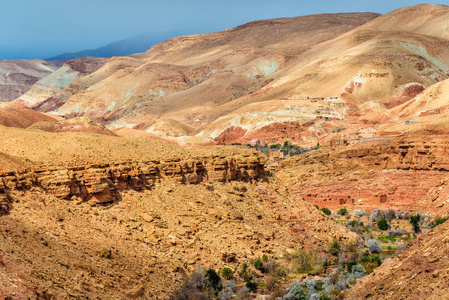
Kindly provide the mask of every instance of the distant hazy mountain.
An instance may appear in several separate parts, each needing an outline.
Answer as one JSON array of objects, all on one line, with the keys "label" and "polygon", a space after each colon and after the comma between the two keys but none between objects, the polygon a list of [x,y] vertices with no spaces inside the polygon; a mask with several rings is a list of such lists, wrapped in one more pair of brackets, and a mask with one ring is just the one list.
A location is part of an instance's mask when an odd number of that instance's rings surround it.
[{"label": "distant hazy mountain", "polygon": [[52,61],[70,60],[83,57],[104,57],[123,56],[147,51],[151,47],[162,42],[167,39],[187,33],[173,32],[165,32],[163,33],[151,33],[143,34],[119,41],[111,43],[105,46],[91,50],[85,50],[73,53],[66,53],[45,59],[45,60]]}]

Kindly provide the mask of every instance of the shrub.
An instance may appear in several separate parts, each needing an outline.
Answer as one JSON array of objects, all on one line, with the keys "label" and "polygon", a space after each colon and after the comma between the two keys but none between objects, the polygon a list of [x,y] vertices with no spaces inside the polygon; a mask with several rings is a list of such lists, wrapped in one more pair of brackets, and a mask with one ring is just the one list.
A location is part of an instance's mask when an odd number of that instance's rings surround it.
[{"label": "shrub", "polygon": [[281,286],[277,286],[273,291],[269,299],[272,300],[274,300],[283,299],[283,298],[286,293],[286,292]]},{"label": "shrub", "polygon": [[253,276],[252,278],[252,275],[247,272],[245,273],[240,277],[246,282],[247,282],[251,280],[252,280]]},{"label": "shrub", "polygon": [[250,281],[252,278],[252,276],[248,273],[248,269],[249,265],[247,263],[243,263],[241,266],[240,271],[238,273],[241,278],[246,282]]},{"label": "shrub", "polygon": [[328,215],[328,216],[332,214],[332,212],[328,209],[324,207],[320,210],[325,214]]},{"label": "shrub", "polygon": [[202,288],[203,290],[205,280],[204,279],[204,271],[199,269],[193,272],[189,277],[184,278],[182,286],[175,290],[169,297],[171,300],[190,299],[206,300],[209,298],[205,294],[201,293]]},{"label": "shrub", "polygon": [[264,273],[269,274],[274,277],[281,278],[286,276],[286,272],[284,268],[278,264],[275,260],[270,260],[265,263],[264,264]]},{"label": "shrub", "polygon": [[273,277],[271,276],[266,279],[266,288],[271,291],[276,285],[277,283],[276,279]]},{"label": "shrub", "polygon": [[448,220],[448,218],[446,217],[436,216],[432,222],[430,223],[430,227],[433,228],[434,228],[439,225],[443,224],[444,222]]},{"label": "shrub", "polygon": [[359,222],[355,220],[352,220],[348,222],[348,226],[353,227],[354,227],[359,225]]},{"label": "shrub", "polygon": [[341,247],[340,242],[339,244],[338,240],[334,239],[329,248],[329,253],[335,256],[339,254]]},{"label": "shrub", "polygon": [[402,230],[390,230],[389,232],[389,236],[394,237],[400,237],[406,234],[406,232]]},{"label": "shrub", "polygon": [[405,211],[398,211],[400,212],[396,212],[396,218],[399,219],[403,219],[405,220],[410,218],[409,212]]},{"label": "shrub", "polygon": [[246,286],[250,292],[251,291],[257,290],[257,283],[251,281],[247,281],[249,282],[246,282]]},{"label": "shrub", "polygon": [[410,222],[412,225],[413,229],[415,233],[418,233],[420,228],[420,221],[421,217],[420,214],[415,214],[417,215],[412,215],[410,218]]},{"label": "shrub", "polygon": [[394,219],[396,218],[396,212],[394,210],[390,209],[385,213],[385,218],[386,218],[388,222],[390,222]]},{"label": "shrub", "polygon": [[370,255],[367,253],[365,253],[360,261],[360,263],[365,269],[368,275],[369,274],[376,268],[382,264],[382,262],[379,256],[380,255]]},{"label": "shrub", "polygon": [[285,298],[287,300],[305,300],[305,296],[303,287],[298,284],[291,288],[289,292]]},{"label": "shrub", "polygon": [[381,246],[381,242],[379,240],[375,239],[369,239],[367,242],[367,246],[369,249],[371,253],[380,253],[382,249]]},{"label": "shrub", "polygon": [[343,216],[347,214],[348,213],[347,208],[342,208],[338,210],[337,214]]},{"label": "shrub", "polygon": [[265,254],[262,255],[262,260],[263,262],[267,262],[268,260],[268,256]]},{"label": "shrub", "polygon": [[323,270],[323,265],[320,260],[313,251],[306,251],[301,249],[296,251],[290,255],[291,264],[291,268],[294,273],[301,274],[305,273],[310,274],[320,274]]},{"label": "shrub", "polygon": [[366,212],[363,210],[355,210],[354,209],[353,214],[356,218],[360,218],[365,215],[366,215]]},{"label": "shrub", "polygon": [[361,278],[367,275],[365,268],[361,265],[359,264],[355,264],[357,265],[352,266],[351,271],[351,276],[354,278]]},{"label": "shrub", "polygon": [[259,270],[263,270],[264,265],[261,259],[256,259],[253,264],[256,269]]},{"label": "shrub", "polygon": [[231,279],[233,275],[233,272],[231,268],[225,267],[223,269],[222,267],[221,273],[222,277],[226,279],[227,280]]},{"label": "shrub", "polygon": [[205,277],[206,285],[208,287],[212,287],[215,291],[219,291],[222,289],[221,280],[220,276],[218,275],[214,269],[211,269],[207,270],[204,277]]},{"label": "shrub", "polygon": [[373,211],[370,217],[370,221],[375,222],[379,219],[384,217],[384,212],[380,210],[376,209],[373,209]]},{"label": "shrub", "polygon": [[377,225],[380,230],[388,230],[389,226],[388,221],[384,218],[382,218],[377,221]]}]

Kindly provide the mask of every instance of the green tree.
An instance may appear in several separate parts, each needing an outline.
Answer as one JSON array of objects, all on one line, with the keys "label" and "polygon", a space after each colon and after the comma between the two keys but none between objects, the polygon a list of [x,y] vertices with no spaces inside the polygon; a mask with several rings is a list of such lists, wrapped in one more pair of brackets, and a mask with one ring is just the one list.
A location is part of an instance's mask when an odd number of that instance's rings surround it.
[{"label": "green tree", "polygon": [[283,145],[283,149],[285,150],[289,150],[293,148],[293,144],[291,142],[287,141],[285,141]]},{"label": "green tree", "polygon": [[348,211],[347,212],[347,208],[342,208],[338,210],[337,214],[342,216],[346,215]]},{"label": "green tree", "polygon": [[329,248],[329,253],[335,256],[338,255],[341,249],[341,246],[339,242],[337,241],[339,240],[334,239]]},{"label": "green tree", "polygon": [[388,230],[389,226],[388,221],[384,218],[377,220],[377,225],[380,230]]},{"label": "green tree", "polygon": [[331,211],[327,208],[323,207],[322,209],[321,207],[321,211],[325,214],[328,215],[331,215]]},{"label": "green tree", "polygon": [[253,264],[254,264],[254,267],[258,270],[263,270],[264,265],[261,259],[260,260],[259,258],[255,260]]},{"label": "green tree", "polygon": [[247,281],[249,282],[246,282],[246,287],[249,289],[247,290],[253,291],[257,289],[257,283],[251,281]]},{"label": "green tree", "polygon": [[207,270],[205,275],[206,285],[207,287],[211,287],[216,291],[218,292],[219,291],[222,289],[221,280],[220,276],[218,275],[214,269],[211,269]]},{"label": "green tree", "polygon": [[222,267],[221,273],[222,277],[226,279],[227,280],[231,279],[233,275],[233,272],[231,268],[225,267],[223,269]]},{"label": "green tree", "polygon": [[238,274],[239,274],[240,277],[246,282],[250,281],[252,278],[248,271],[249,265],[247,263],[243,263],[241,266],[241,268]]},{"label": "green tree", "polygon": [[419,232],[420,228],[420,221],[421,217],[420,214],[415,214],[417,215],[412,215],[410,218],[410,222],[413,227],[414,232],[417,233]]}]

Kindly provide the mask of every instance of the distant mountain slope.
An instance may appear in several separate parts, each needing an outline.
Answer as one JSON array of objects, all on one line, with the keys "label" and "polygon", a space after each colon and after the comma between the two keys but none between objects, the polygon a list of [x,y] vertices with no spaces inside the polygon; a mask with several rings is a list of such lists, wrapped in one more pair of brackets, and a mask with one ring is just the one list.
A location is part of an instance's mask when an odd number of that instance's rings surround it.
[{"label": "distant mountain slope", "polygon": [[[176,123],[169,120],[162,124],[180,124],[179,130],[169,129],[177,135],[190,131],[190,127],[197,127],[200,123],[195,119],[205,120],[199,115],[217,107],[259,90],[278,76],[280,70],[292,66],[299,55],[315,45],[334,38],[378,17],[377,13],[356,13],[352,14],[327,14],[251,22],[235,28],[215,33],[178,37],[166,41],[153,47],[144,54],[113,58],[103,67],[96,72],[72,84],[81,87],[59,110],[58,114],[70,117],[84,115],[101,122],[115,121],[112,127],[128,127],[143,123],[147,127],[161,116],[169,118],[169,114],[176,114]],[[160,125],[156,131],[163,132],[165,127]]]},{"label": "distant mountain slope", "polygon": [[179,33],[169,32],[163,33],[149,33],[136,36],[126,39],[111,43],[105,46],[95,49],[84,50],[79,52],[66,53],[45,59],[51,61],[70,60],[83,57],[102,57],[109,58],[115,56],[124,56],[147,51],[152,46],[162,42],[167,39],[181,34]]},{"label": "distant mountain slope", "polygon": [[42,60],[35,59],[31,60],[6,60],[0,61],[0,102],[8,102],[12,101],[26,92],[31,86],[44,77],[50,74],[56,70],[59,67],[53,63]]},{"label": "distant mountain slope", "polygon": [[[79,79],[97,70],[107,62],[107,58],[87,57],[67,61],[64,65],[54,72],[43,78],[34,84],[29,91],[19,97],[16,101],[31,108],[34,104],[43,102],[49,98],[52,98],[52,102],[56,101],[58,93],[68,86],[74,81]],[[41,104],[42,107],[45,104]]]},{"label": "distant mountain slope", "polygon": [[35,111],[24,106],[16,103],[0,103],[0,126],[23,128],[27,128],[32,125],[39,122],[47,122],[51,123],[57,121],[57,118],[53,116]]}]

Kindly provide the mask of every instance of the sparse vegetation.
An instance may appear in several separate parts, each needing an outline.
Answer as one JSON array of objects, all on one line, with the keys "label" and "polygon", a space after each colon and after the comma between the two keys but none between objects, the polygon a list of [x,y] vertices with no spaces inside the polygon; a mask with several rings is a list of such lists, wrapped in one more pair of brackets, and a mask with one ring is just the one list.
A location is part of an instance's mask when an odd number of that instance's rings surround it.
[{"label": "sparse vegetation", "polygon": [[342,208],[338,210],[337,214],[343,216],[345,216],[348,212],[347,208]]},{"label": "sparse vegetation", "polygon": [[297,284],[298,285],[293,286],[290,290],[286,297],[286,300],[305,300],[305,295],[303,287],[301,285]]},{"label": "sparse vegetation", "polygon": [[243,263],[241,266],[239,273],[238,273],[241,278],[246,282],[252,280],[252,276],[249,272],[248,270],[249,266],[247,263]]},{"label": "sparse vegetation", "polygon": [[418,233],[420,230],[420,222],[421,218],[420,214],[415,214],[417,215],[412,215],[410,218],[410,222],[412,226],[415,233]]},{"label": "sparse vegetation", "polygon": [[[260,294],[265,295],[269,294],[271,299],[308,299],[343,299],[348,289],[360,279],[371,273],[382,264],[382,258],[393,255],[397,255],[411,238],[407,236],[408,232],[404,229],[407,221],[397,218],[398,214],[391,210],[386,211],[374,210],[371,216],[362,211],[353,212],[349,214],[346,208],[338,210],[339,215],[334,215],[335,221],[358,234],[358,238],[345,243],[335,238],[330,244],[327,251],[322,252],[299,249],[292,251],[288,251],[279,257],[264,254],[259,258],[252,260],[250,264],[243,262],[237,272],[239,276],[234,278],[232,268],[222,268],[220,274],[223,279],[237,282],[226,288],[218,295],[217,291],[224,285],[220,283],[209,289],[205,287],[211,286],[204,275],[203,286],[199,289],[204,296],[215,298],[217,294],[221,299],[242,298],[249,299],[255,290]],[[442,217],[436,217],[430,222],[431,218],[420,215],[413,215],[409,221],[418,222],[420,229],[427,225],[443,223],[447,219]],[[299,278],[306,276],[322,276],[320,280],[300,279],[288,289],[287,286],[293,278]],[[407,216],[407,212],[400,212],[399,217]],[[365,218],[376,219],[373,223]],[[195,292],[190,291],[191,295],[198,296]],[[197,297],[196,299],[206,299]]]},{"label": "sparse vegetation", "polygon": [[366,244],[369,249],[371,253],[380,253],[382,251],[381,242],[379,240],[375,239],[369,239]]},{"label": "sparse vegetation", "polygon": [[329,248],[329,252],[330,254],[335,256],[339,254],[341,247],[340,242],[339,244],[338,240],[334,239]]},{"label": "sparse vegetation", "polygon": [[430,223],[430,227],[432,228],[436,228],[435,227],[442,224],[448,220],[448,217],[446,217],[436,216],[432,222]]},{"label": "sparse vegetation", "polygon": [[222,268],[221,272],[220,272],[223,278],[228,280],[232,278],[233,276],[233,272],[231,268],[225,267],[223,268]]},{"label": "sparse vegetation", "polygon": [[321,211],[325,214],[328,215],[328,216],[332,214],[332,212],[327,208],[323,207],[322,209],[321,207]]},{"label": "sparse vegetation", "polygon": [[251,281],[247,281],[249,282],[246,282],[246,286],[248,289],[248,290],[252,292],[253,291],[257,289],[257,283]]},{"label": "sparse vegetation", "polygon": [[382,218],[377,221],[377,225],[380,230],[387,230],[389,229],[389,225],[387,220],[384,218]]},{"label": "sparse vegetation", "polygon": [[299,274],[319,274],[323,271],[324,259],[320,259],[317,254],[313,252],[300,249],[293,252],[292,254],[288,255],[289,260],[290,258],[292,272]]},{"label": "sparse vegetation", "polygon": [[264,265],[261,259],[260,260],[259,258],[255,260],[253,264],[254,266],[257,270],[263,270],[264,266]]}]

